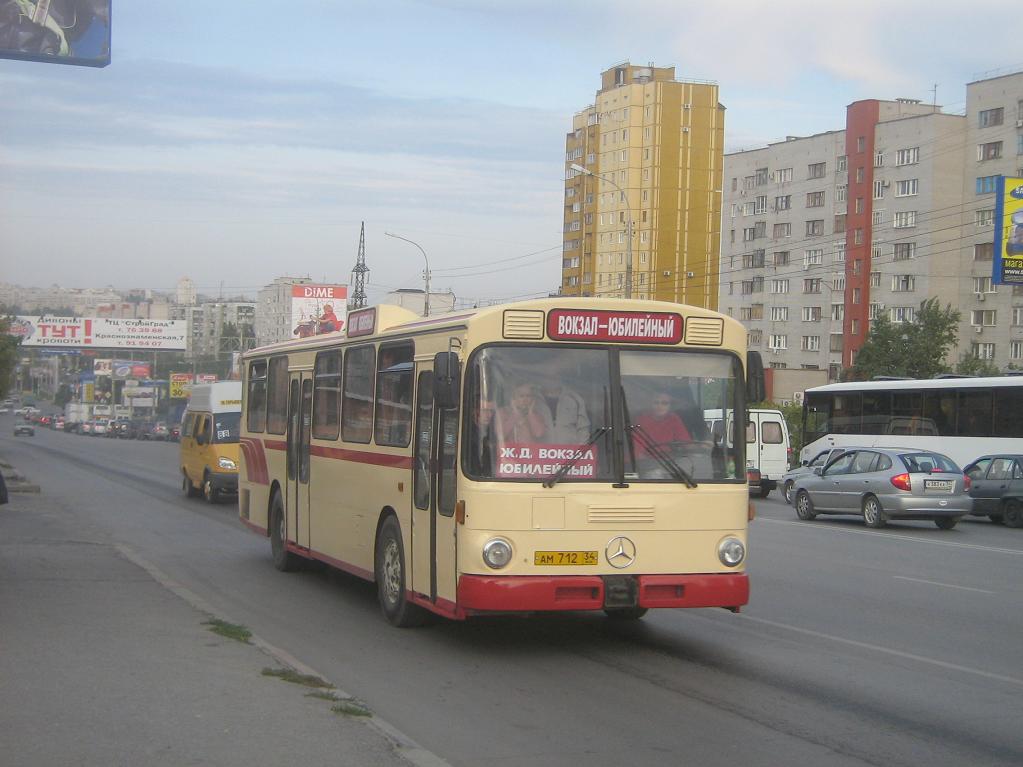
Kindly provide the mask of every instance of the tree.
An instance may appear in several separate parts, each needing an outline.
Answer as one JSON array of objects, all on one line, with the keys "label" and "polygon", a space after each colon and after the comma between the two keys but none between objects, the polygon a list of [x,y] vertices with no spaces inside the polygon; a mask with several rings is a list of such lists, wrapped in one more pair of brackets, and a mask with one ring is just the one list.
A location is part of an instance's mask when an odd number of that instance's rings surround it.
[{"label": "tree", "polygon": [[1001,371],[989,360],[985,359],[981,359],[967,352],[962,355],[956,366],[955,372],[963,375],[986,376],[996,376],[1001,375]]},{"label": "tree", "polygon": [[18,361],[19,340],[9,334],[11,318],[6,312],[0,309],[0,357],[0,397],[4,397],[9,393],[14,371]]},{"label": "tree", "polygon": [[957,328],[962,314],[948,305],[941,309],[936,297],[922,301],[913,322],[894,324],[883,314],[871,324],[865,343],[857,355],[853,371],[856,378],[866,380],[882,375],[905,376],[916,378],[932,378],[941,373],[952,372],[945,360],[949,352],[955,345],[958,337]]}]

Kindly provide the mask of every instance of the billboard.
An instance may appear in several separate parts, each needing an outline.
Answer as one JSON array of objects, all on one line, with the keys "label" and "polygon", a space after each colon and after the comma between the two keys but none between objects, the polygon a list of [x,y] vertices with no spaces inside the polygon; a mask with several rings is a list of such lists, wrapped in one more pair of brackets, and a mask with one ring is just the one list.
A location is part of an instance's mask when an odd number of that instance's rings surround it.
[{"label": "billboard", "polygon": [[292,327],[294,336],[303,337],[342,330],[344,326],[347,301],[347,285],[296,284],[292,286]]},{"label": "billboard", "polygon": [[111,24],[111,0],[0,0],[0,58],[97,67],[107,66],[110,62]]},{"label": "billboard", "polygon": [[26,347],[99,348],[139,351],[182,350],[187,350],[188,326],[187,320],[166,320],[62,317],[44,315],[40,316],[29,316],[19,315],[12,320],[9,334],[21,338],[21,345]]},{"label": "billboard", "polygon": [[189,397],[193,378],[191,373],[172,373],[170,375],[170,384],[169,397],[175,399],[183,399]]},{"label": "billboard", "polygon": [[997,284],[1023,284],[1023,178],[1001,176],[998,180],[996,199],[992,283]]}]

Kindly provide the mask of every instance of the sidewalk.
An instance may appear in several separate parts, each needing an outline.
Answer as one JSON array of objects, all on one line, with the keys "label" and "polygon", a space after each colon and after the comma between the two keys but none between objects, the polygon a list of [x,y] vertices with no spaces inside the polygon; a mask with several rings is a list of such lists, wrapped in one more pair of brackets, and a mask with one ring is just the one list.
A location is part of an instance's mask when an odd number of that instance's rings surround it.
[{"label": "sidewalk", "polygon": [[[360,704],[329,686],[307,686],[288,666],[279,659],[285,656],[253,638],[248,643],[216,634],[200,600],[168,580],[129,551],[79,533],[67,517],[49,510],[44,493],[11,493],[9,505],[0,506],[0,760],[7,767],[62,765],[216,765],[254,767],[261,765],[308,764],[396,767],[432,763],[431,755],[411,747]],[[294,677],[293,681],[263,674],[265,670]]]}]

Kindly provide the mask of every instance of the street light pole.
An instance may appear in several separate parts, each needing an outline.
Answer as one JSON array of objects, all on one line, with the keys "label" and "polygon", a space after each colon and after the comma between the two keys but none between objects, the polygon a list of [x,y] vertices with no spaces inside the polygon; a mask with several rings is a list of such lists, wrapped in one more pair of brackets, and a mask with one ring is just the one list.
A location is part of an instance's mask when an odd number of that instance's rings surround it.
[{"label": "street light pole", "polygon": [[424,258],[426,264],[426,268],[424,272],[425,287],[424,308],[424,317],[429,317],[430,299],[430,269],[428,259],[425,250],[417,243],[409,239],[385,231],[385,235],[394,238],[410,243],[420,250]]},{"label": "street light pole", "polygon": [[627,245],[625,288],[626,299],[632,299],[633,274],[632,234],[633,230],[633,219],[628,196],[612,178],[594,172],[576,163],[571,163],[570,168],[575,171],[585,175],[600,179],[609,183],[625,198],[627,221],[627,229],[626,233]]}]

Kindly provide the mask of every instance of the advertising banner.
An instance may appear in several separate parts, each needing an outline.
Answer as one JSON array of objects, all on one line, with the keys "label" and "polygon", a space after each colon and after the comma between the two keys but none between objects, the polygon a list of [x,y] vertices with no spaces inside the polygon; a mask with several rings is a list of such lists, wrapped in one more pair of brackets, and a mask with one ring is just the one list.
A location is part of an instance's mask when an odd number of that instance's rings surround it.
[{"label": "advertising banner", "polygon": [[127,360],[111,360],[111,376],[116,379],[146,379],[151,378],[152,368],[150,363]]},{"label": "advertising banner", "polygon": [[347,302],[347,285],[298,284],[292,286],[292,327],[294,336],[303,337],[343,330],[344,326]]},{"label": "advertising banner", "polygon": [[998,179],[995,214],[995,231],[992,282],[996,284],[1023,284],[1023,178],[1002,176]]},{"label": "advertising banner", "polygon": [[195,384],[207,384],[216,382],[218,378],[216,374],[196,374],[195,379]]},{"label": "advertising banner", "polygon": [[166,320],[58,317],[54,316],[29,316],[19,315],[12,321],[9,334],[21,339],[21,345],[27,347],[102,348],[132,350],[170,350],[183,351],[187,349],[188,325],[187,320]]},{"label": "advertising banner", "polygon": [[137,409],[141,407],[148,408],[155,407],[157,399],[157,391],[155,387],[149,386],[140,386],[128,387],[126,386],[123,391],[122,396],[123,403]]},{"label": "advertising banner", "polygon": [[169,383],[169,397],[173,399],[183,399],[189,396],[193,378],[191,373],[171,373]]}]

